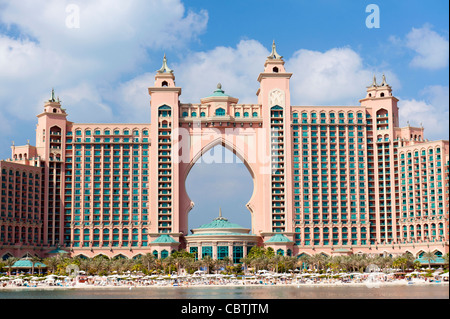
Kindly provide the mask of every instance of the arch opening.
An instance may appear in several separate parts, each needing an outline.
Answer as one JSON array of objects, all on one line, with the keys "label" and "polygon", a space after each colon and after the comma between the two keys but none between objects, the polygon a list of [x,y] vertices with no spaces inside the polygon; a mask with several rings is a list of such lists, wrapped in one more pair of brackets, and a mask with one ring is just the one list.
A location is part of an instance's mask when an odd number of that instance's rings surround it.
[{"label": "arch opening", "polygon": [[195,205],[188,215],[188,229],[191,230],[208,223],[219,216],[219,209],[222,210],[223,217],[227,218],[231,223],[235,223],[245,228],[251,229],[252,221],[252,215],[246,205],[250,200],[253,195],[254,189],[253,173],[247,163],[239,156],[234,149],[223,142],[213,143],[206,148],[196,157],[192,161],[191,165],[186,174],[185,183],[186,192]]}]

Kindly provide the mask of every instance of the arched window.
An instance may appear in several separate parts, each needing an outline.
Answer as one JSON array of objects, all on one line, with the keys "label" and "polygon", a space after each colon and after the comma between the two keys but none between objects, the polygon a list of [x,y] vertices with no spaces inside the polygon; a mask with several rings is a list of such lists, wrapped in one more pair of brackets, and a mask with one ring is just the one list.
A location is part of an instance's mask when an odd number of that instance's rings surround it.
[{"label": "arched window", "polygon": [[161,259],[164,259],[168,257],[169,256],[169,252],[167,250],[163,250],[162,252],[161,250]]},{"label": "arched window", "polygon": [[221,108],[217,108],[219,109],[216,109],[215,114],[217,116],[225,116],[225,109]]},{"label": "arched window", "polygon": [[201,112],[200,115],[200,117],[205,117],[206,116],[205,112]]},{"label": "arched window", "polygon": [[278,67],[274,67],[273,70],[274,73],[278,73],[279,71]]},{"label": "arched window", "polygon": [[168,87],[168,82],[167,81],[163,81],[162,83],[162,87]]},{"label": "arched window", "polygon": [[235,112],[235,117],[240,117],[240,112]]},{"label": "arched window", "polygon": [[252,116],[254,117],[258,117],[258,113],[257,112],[253,112]]},{"label": "arched window", "polygon": [[196,112],[192,112],[191,115],[191,117],[197,117],[197,113]]},{"label": "arched window", "polygon": [[169,106],[165,105],[164,105],[160,107],[159,106],[158,112],[159,110],[158,115],[160,117],[170,117],[171,115],[171,108]]},{"label": "arched window", "polygon": [[188,117],[188,111],[187,113],[186,111],[182,113],[182,117]]},{"label": "arched window", "polygon": [[249,113],[248,112],[244,112],[244,118],[248,118],[249,117]]}]

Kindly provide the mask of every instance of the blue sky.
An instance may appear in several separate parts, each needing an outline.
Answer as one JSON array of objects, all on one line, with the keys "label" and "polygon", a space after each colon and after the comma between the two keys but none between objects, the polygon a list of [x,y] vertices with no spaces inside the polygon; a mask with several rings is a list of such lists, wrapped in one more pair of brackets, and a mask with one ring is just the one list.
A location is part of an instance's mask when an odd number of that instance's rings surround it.
[{"label": "blue sky", "polygon": [[[73,122],[150,122],[149,99],[146,88],[153,85],[155,70],[160,69],[163,53],[167,54],[169,65],[175,72],[177,86],[183,87],[182,102],[197,102],[215,89],[216,83],[221,82],[226,93],[239,98],[241,102],[256,103],[257,78],[274,39],[279,53],[285,57],[287,71],[294,73],[291,82],[291,100],[294,105],[358,105],[358,100],[365,95],[365,87],[371,83],[373,74],[379,79],[385,74],[395,96],[399,98],[401,124],[424,125],[426,139],[448,139],[449,98],[448,3],[444,1],[306,1],[284,0],[275,1],[257,0],[235,1],[130,0],[126,2],[119,0],[46,0],[0,0],[0,158],[9,158],[12,139],[18,145],[35,139],[36,116],[42,109],[43,101],[48,98],[53,86]],[[230,220],[250,227],[250,215],[244,206],[252,194],[252,181],[243,164],[226,164],[219,166],[194,166],[187,180],[188,191],[196,205],[190,216],[190,229],[217,216],[219,205]],[[379,8],[380,28],[368,28],[366,7],[375,3]],[[79,9],[79,25],[73,25],[73,5]],[[226,178],[222,186],[212,182]]]}]

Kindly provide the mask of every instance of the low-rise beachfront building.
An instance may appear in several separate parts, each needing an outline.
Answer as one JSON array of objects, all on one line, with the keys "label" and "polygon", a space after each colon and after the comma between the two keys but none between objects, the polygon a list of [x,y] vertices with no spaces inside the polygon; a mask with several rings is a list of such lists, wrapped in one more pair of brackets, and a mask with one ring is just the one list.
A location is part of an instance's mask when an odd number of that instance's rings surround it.
[{"label": "low-rise beachfront building", "polygon": [[212,222],[202,225],[197,228],[191,230],[192,234],[186,235],[187,251],[194,254],[196,259],[202,259],[206,256],[216,259],[221,260],[228,257],[235,263],[240,263],[241,259],[246,257],[251,248],[258,245],[259,236],[250,233],[250,229],[245,228],[237,224],[229,222],[227,218],[223,217],[220,209],[219,217],[215,218]]},{"label": "low-rise beachfront building", "polygon": [[[294,75],[286,70],[284,61],[273,44],[271,53],[267,58],[257,79],[259,83],[255,103],[240,104],[239,99],[226,94],[220,84],[212,94],[193,103],[180,103],[182,88],[175,85],[175,74],[164,55],[162,68],[156,71],[154,85],[149,87],[151,124],[109,123],[78,124],[68,120],[68,115],[53,91],[37,121],[35,145],[12,146],[11,159],[2,162],[0,257],[21,257],[27,253],[44,257],[59,247],[73,256],[120,256],[131,258],[148,253],[163,258],[175,250],[197,248],[199,258],[206,255],[217,257],[245,255],[252,244],[271,247],[280,254],[295,256],[320,253],[327,255],[358,254],[398,255],[410,251],[417,259],[421,253],[430,251],[442,256],[449,251],[449,141],[427,141],[423,127],[400,127],[398,101],[384,75],[381,84],[374,79],[356,106],[295,106],[290,101],[290,78]],[[254,192],[246,206],[251,214],[251,228],[247,234],[235,227],[236,242],[216,246],[203,244],[202,240],[212,240],[201,228],[189,234],[188,215],[195,205],[188,196],[185,181],[192,167],[203,154],[217,145],[226,147],[242,160],[253,178]],[[221,218],[214,223],[226,223]]]}]

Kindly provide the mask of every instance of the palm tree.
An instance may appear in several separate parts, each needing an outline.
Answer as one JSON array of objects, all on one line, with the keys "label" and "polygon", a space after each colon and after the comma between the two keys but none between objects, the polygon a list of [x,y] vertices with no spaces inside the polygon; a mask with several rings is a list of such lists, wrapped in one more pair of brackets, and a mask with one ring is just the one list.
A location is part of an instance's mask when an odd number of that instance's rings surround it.
[{"label": "palm tree", "polygon": [[40,258],[37,256],[33,256],[30,260],[30,261],[32,264],[32,268],[31,275],[35,274],[34,273],[34,269],[35,265],[36,264],[41,262],[41,258]]},{"label": "palm tree", "polygon": [[227,267],[232,265],[232,260],[228,255],[226,258],[225,256],[222,260],[223,264],[225,268],[226,270],[227,268]]},{"label": "palm tree", "polygon": [[407,263],[407,259],[404,257],[398,257],[393,260],[393,267],[396,268],[401,268],[403,272],[404,270],[404,268]]},{"label": "palm tree", "polygon": [[308,266],[309,262],[310,264],[311,258],[309,255],[303,254],[298,258],[297,264],[301,269],[303,273],[304,264]]},{"label": "palm tree", "polygon": [[81,258],[79,259],[80,267],[86,274],[88,274],[90,266],[91,260],[86,258]]},{"label": "palm tree", "polygon": [[322,265],[324,264],[325,260],[324,255],[320,254],[321,253],[317,253],[313,255],[312,255],[310,259],[311,264],[312,262],[313,267],[317,266],[317,270],[319,271],[320,270]]},{"label": "palm tree", "polygon": [[294,270],[295,267],[296,269],[297,259],[298,258],[291,256],[286,256],[284,259],[284,261],[285,271],[290,269]]},{"label": "palm tree", "polygon": [[429,251],[423,254],[423,258],[428,261],[429,267],[431,270],[431,261],[435,261],[436,259],[436,255],[432,252]]},{"label": "palm tree", "polygon": [[149,253],[148,253],[141,257],[141,261],[145,266],[149,273],[153,267],[156,263],[156,258],[153,254]]},{"label": "palm tree", "polygon": [[89,269],[93,272],[91,273],[99,275],[104,268],[105,270],[105,266],[106,262],[105,259],[101,258],[93,258],[89,264]]},{"label": "palm tree", "polygon": [[46,259],[45,260],[45,264],[49,267],[47,268],[52,270],[51,271],[53,274],[58,265],[58,261],[56,257],[51,257]]},{"label": "palm tree", "polygon": [[5,260],[5,266],[9,267],[8,277],[9,276],[11,276],[11,270],[12,266],[20,259],[13,257],[9,257],[9,258]]},{"label": "palm tree", "polygon": [[274,271],[278,273],[278,266],[279,264],[282,260],[283,256],[279,255],[275,255],[269,259],[269,264]]},{"label": "palm tree", "polygon": [[240,258],[240,262],[245,266],[243,267],[247,268],[252,265],[251,264],[253,260],[254,259],[248,256],[245,257],[241,259]]},{"label": "palm tree", "polygon": [[207,274],[209,274],[210,268],[210,267],[214,265],[214,261],[211,257],[207,255],[208,256],[203,257],[202,261],[201,259],[203,265],[207,267]]}]

